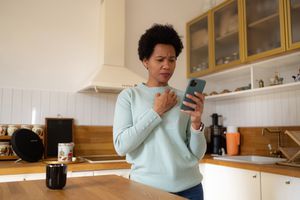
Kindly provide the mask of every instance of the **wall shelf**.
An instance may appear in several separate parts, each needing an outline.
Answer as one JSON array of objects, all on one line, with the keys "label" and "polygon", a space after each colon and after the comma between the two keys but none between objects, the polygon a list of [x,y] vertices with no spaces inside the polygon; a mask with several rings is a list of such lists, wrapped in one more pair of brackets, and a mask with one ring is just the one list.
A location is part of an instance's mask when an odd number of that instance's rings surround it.
[{"label": "wall shelf", "polygon": [[300,89],[300,82],[294,82],[296,83],[291,83],[279,85],[265,87],[263,88],[258,88],[240,91],[221,94],[210,96],[208,96],[204,99],[207,101],[217,101],[235,98],[245,97],[250,96],[263,94],[267,94],[281,92],[292,91],[298,89]]},{"label": "wall shelf", "polygon": [[[212,95],[206,96],[206,101],[210,101],[214,102],[224,100],[243,97],[259,95],[275,93],[293,91],[300,89],[300,82],[296,82],[292,79],[292,75],[299,73],[300,63],[300,52],[295,52],[295,53],[282,56],[256,63],[250,64],[209,75],[201,77],[203,79],[207,81],[206,87],[203,93],[209,94],[214,91],[220,94],[224,89],[228,90],[232,92],[222,94]],[[277,85],[269,86],[270,82],[270,78],[274,77],[276,71],[278,72],[280,77],[284,78],[283,84]],[[235,91],[235,89],[249,85],[251,83],[251,89],[245,90]],[[265,87],[259,88],[258,80],[263,80]]]},{"label": "wall shelf", "polygon": [[19,158],[16,156],[0,156],[0,160],[15,160]]},{"label": "wall shelf", "polygon": [[4,135],[6,136],[0,136],[0,140],[10,140],[11,138],[11,136]]}]

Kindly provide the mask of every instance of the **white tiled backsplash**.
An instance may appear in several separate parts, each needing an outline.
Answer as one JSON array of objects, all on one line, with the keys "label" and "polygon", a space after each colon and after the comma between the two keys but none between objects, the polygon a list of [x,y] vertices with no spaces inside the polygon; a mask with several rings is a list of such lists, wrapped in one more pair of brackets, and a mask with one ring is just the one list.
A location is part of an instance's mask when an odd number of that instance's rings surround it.
[{"label": "white tiled backsplash", "polygon": [[[44,124],[45,118],[58,116],[74,118],[77,125],[112,125],[115,105],[117,94],[87,94],[63,92],[17,89],[0,88],[0,124]],[[285,92],[239,98],[214,102],[206,102],[203,120],[206,125],[211,125],[211,119],[210,115],[215,112],[223,116],[223,125],[252,126],[281,126],[300,125],[300,90]]]},{"label": "white tiled backsplash", "polygon": [[59,115],[66,118],[70,117],[75,119],[75,123],[79,125],[112,125],[113,121],[114,108],[117,95],[115,94],[87,94],[63,92],[17,89],[0,88],[0,124],[45,124],[45,117],[56,117]]},{"label": "white tiled backsplash", "polygon": [[294,91],[276,93],[238,98],[228,100],[218,101],[217,103],[213,102],[206,103],[205,107],[204,116],[205,114],[204,121],[205,123],[210,125],[212,122],[210,115],[215,112],[223,116],[223,126],[233,125],[246,127],[275,126],[291,126],[300,125],[300,90],[296,90]]}]

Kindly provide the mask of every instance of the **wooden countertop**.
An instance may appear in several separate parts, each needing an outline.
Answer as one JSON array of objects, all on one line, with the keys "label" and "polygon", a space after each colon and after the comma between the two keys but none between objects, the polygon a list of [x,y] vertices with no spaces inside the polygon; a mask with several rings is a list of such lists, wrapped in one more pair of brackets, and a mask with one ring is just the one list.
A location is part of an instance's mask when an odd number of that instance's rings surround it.
[{"label": "wooden countertop", "polygon": [[148,200],[155,199],[176,200],[185,199],[180,197],[154,188],[114,175],[104,175],[102,176],[86,177],[72,178],[68,178],[66,185],[62,190],[51,190],[46,187],[45,180],[29,181],[14,182],[0,183],[0,199],[19,199],[26,200],[37,199],[41,200],[48,199],[69,199],[74,200],[83,198],[87,200],[91,200],[95,199],[99,200],[103,199],[117,200],[125,199]]},{"label": "wooden countertop", "polygon": [[[300,178],[300,168],[295,167],[283,166],[274,164],[268,165],[263,165],[243,163],[234,162],[218,160],[214,160],[212,157],[207,155],[201,161],[201,163],[207,163],[225,166],[238,168],[258,171],[271,173],[283,175],[296,177]],[[16,163],[13,161],[0,161],[0,175],[16,174],[37,173],[45,173],[45,169],[46,163],[42,162],[30,163],[21,161],[23,162]],[[68,171],[75,171],[102,170],[125,169],[130,169],[130,165],[125,162],[121,161],[119,162],[95,163],[87,163],[87,162],[71,164],[68,165]]]},{"label": "wooden countertop", "polygon": [[234,162],[220,160],[216,160],[212,158],[214,157],[206,155],[202,160],[201,163],[208,163],[212,164],[225,166],[238,168],[242,169],[253,170],[263,172],[278,174],[288,176],[296,177],[300,178],[300,168],[296,167],[285,166],[281,165],[273,164],[253,164]]}]

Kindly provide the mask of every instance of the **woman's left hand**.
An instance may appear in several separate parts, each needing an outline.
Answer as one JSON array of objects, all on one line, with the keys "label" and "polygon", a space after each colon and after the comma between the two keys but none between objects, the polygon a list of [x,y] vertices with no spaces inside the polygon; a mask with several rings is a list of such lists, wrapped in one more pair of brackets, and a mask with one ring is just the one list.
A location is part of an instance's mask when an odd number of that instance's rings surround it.
[{"label": "woman's left hand", "polygon": [[191,103],[184,101],[183,100],[183,104],[194,109],[193,111],[189,110],[182,110],[182,112],[189,114],[191,118],[191,124],[194,129],[197,130],[200,128],[201,122],[202,112],[203,114],[204,102],[205,96],[201,93],[195,92],[195,94],[193,95],[187,94],[187,96],[186,97],[190,99],[196,103]]}]

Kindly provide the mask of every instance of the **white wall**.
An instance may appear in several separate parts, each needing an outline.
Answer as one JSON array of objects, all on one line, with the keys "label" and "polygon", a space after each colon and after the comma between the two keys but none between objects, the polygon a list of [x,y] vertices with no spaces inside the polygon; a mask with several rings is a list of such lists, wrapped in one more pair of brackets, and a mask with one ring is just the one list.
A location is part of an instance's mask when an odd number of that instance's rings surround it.
[{"label": "white wall", "polygon": [[[55,117],[58,113],[64,117],[74,117],[76,124],[87,125],[112,125],[113,112],[116,95],[110,94],[90,95],[73,93],[79,86],[86,79],[97,69],[99,62],[99,12],[100,0],[28,0],[24,1],[10,0],[0,0],[0,124],[44,124],[44,117]],[[154,23],[171,23],[182,37],[185,46],[185,26],[187,22],[223,0],[190,0],[186,1],[178,0],[126,0],[126,43],[125,62],[128,67],[145,77],[147,74],[138,59],[137,52],[137,43],[141,34]],[[224,125],[253,126],[300,125],[300,91],[294,91],[272,95],[261,95],[249,98],[242,98],[215,103],[211,102],[205,104],[204,119],[205,124],[210,125],[211,121],[210,115],[214,112],[224,115]],[[176,71],[170,84],[180,89],[184,89],[187,81],[185,73],[186,67],[186,54],[184,49],[178,60]]]},{"label": "white wall", "polygon": [[99,14],[100,8],[100,0],[28,0],[24,1],[14,0],[0,0],[0,87],[35,89],[69,91],[76,91],[81,83],[95,71],[98,65]]},{"label": "white wall", "polygon": [[[126,44],[125,42],[126,49],[125,55],[126,59],[126,66],[143,76],[147,78],[147,73],[143,66],[139,60],[137,50],[139,37],[144,33],[146,29],[150,28],[152,24],[156,23],[167,24],[165,23],[172,24],[182,38],[184,46],[186,42],[186,23],[212,7],[218,3],[223,2],[219,0],[190,0],[186,1],[178,0],[126,0]],[[186,48],[184,48],[182,53],[178,58],[176,70],[170,82],[170,85],[183,90],[187,84],[186,71]]]},{"label": "white wall", "polygon": [[56,91],[36,90],[22,89],[0,88],[0,124],[45,124],[45,118],[58,117],[57,116],[75,118],[75,124],[82,125],[112,125],[116,96],[115,94],[86,94]]}]

